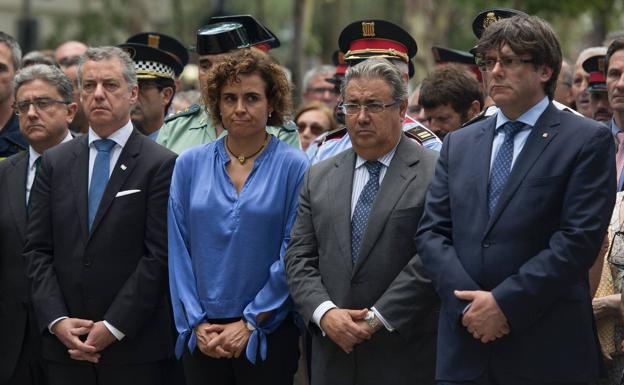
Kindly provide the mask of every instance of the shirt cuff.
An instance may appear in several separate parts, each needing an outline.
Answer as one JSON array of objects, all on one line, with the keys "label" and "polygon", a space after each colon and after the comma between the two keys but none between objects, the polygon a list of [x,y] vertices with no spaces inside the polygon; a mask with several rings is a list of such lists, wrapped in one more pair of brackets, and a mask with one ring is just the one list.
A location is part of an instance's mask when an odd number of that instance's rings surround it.
[{"label": "shirt cuff", "polygon": [[52,321],[48,326],[48,332],[49,330],[50,334],[54,334],[52,330],[52,327],[58,322],[64,319],[70,318],[67,316],[62,316]]},{"label": "shirt cuff", "polygon": [[121,340],[125,337],[125,334],[116,328],[108,322],[105,320],[103,320],[103,323],[108,330],[113,334],[116,339],[120,341]]},{"label": "shirt cuff", "polygon": [[387,331],[392,332],[394,331],[394,329],[385,319],[377,309],[374,306],[370,309],[373,311],[375,315],[381,322],[386,329]]},{"label": "shirt cuff", "polygon": [[313,322],[318,326],[321,331],[323,336],[325,336],[326,335],[322,328],[320,324],[322,318],[325,314],[328,311],[332,309],[338,307],[331,301],[325,301],[318,306],[313,313],[312,318]]}]

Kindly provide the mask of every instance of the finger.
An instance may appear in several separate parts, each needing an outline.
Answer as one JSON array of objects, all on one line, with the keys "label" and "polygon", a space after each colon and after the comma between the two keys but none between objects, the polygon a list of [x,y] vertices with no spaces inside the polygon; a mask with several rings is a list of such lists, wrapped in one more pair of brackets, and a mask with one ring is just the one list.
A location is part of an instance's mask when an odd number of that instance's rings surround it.
[{"label": "finger", "polygon": [[359,340],[366,340],[371,338],[371,333],[367,330],[363,328],[352,322],[348,324],[347,323],[348,331]]},{"label": "finger", "polygon": [[83,361],[88,361],[93,363],[97,363],[98,362],[100,357],[101,357],[99,353],[92,354],[88,354],[81,351],[79,350],[72,349],[68,350],[69,353],[71,358],[76,360]]},{"label": "finger", "polygon": [[210,325],[200,328],[206,333],[219,333],[223,332],[224,329],[225,331],[225,325],[211,324]]},{"label": "finger", "polygon": [[219,335],[218,337],[214,338],[208,342],[207,347],[212,350],[216,348],[217,346],[222,345],[225,341],[225,336],[223,335]]},{"label": "finger", "polygon": [[70,334],[71,334],[75,336],[79,336],[87,334],[92,330],[91,328],[83,327],[77,327],[69,329]]},{"label": "finger", "polygon": [[226,350],[220,346],[216,346],[214,350],[220,358],[232,358],[233,354]]},{"label": "finger", "polygon": [[91,354],[96,353],[97,349],[94,345],[89,343],[83,342],[79,339],[78,338],[74,338],[72,342],[73,347],[74,349],[82,351],[82,352]]},{"label": "finger", "polygon": [[476,292],[474,291],[463,291],[455,290],[454,293],[455,296],[460,299],[465,300],[471,301],[475,299],[476,297]]},{"label": "finger", "polygon": [[72,327],[77,328],[77,327],[81,327],[92,328],[94,324],[95,323],[91,320],[89,320],[83,319],[73,318],[72,320],[71,318]]},{"label": "finger", "polygon": [[347,312],[350,316],[353,321],[362,320],[367,316],[368,312],[368,309],[362,309],[358,310],[352,309],[346,309]]}]

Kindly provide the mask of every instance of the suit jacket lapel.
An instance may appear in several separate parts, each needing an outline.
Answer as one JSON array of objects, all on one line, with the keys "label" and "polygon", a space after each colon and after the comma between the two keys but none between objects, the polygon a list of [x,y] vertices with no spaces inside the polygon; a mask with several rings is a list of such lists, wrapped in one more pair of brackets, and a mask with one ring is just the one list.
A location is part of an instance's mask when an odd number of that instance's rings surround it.
[{"label": "suit jacket lapel", "polygon": [[494,211],[489,220],[484,236],[486,235],[500,215],[518,188],[527,173],[532,167],[540,155],[557,134],[560,121],[559,111],[551,103],[537,121],[535,125],[532,129],[522,150],[516,160]]},{"label": "suit jacket lapel", "polygon": [[476,167],[472,178],[476,184],[477,198],[476,202],[479,202],[479,213],[481,218],[486,218],[481,225],[483,227],[487,221],[489,215],[488,210],[488,189],[490,170],[491,156],[496,122],[496,118],[492,118],[489,124],[484,125],[480,134],[475,137],[474,149],[477,149],[473,153],[475,157],[475,163]]},{"label": "suit jacket lapel", "polygon": [[88,228],[88,180],[89,158],[88,135],[84,134],[79,140],[75,141],[74,158],[71,167],[71,178],[73,185],[73,190],[75,195],[74,200],[80,223],[81,232],[84,240],[88,239],[89,235]]},{"label": "suit jacket lapel", "polygon": [[350,274],[353,268],[351,254],[351,197],[353,181],[353,176],[356,156],[353,150],[351,148],[342,155],[336,157],[335,166],[331,173],[326,180],[329,185],[327,190],[331,194],[326,198],[330,200],[335,219],[332,222],[335,228],[333,232],[337,238],[341,256],[346,269]]},{"label": "suit jacket lapel", "polygon": [[381,234],[392,211],[410,182],[418,175],[418,167],[413,167],[418,163],[419,159],[415,153],[409,149],[406,137],[402,136],[394,156],[381,184],[378,194],[370,214],[360,249],[360,253],[356,261],[354,268],[353,275],[357,274],[368,257],[377,240]]},{"label": "suit jacket lapel", "polygon": [[14,222],[22,241],[24,240],[25,234],[25,229],[27,217],[26,206],[26,184],[28,168],[28,152],[26,151],[23,156],[11,159],[12,166],[8,172],[9,174],[7,180],[12,182],[7,184],[8,195],[9,203]]},{"label": "suit jacket lapel", "polygon": [[102,197],[95,217],[92,225],[91,234],[95,232],[100,222],[110,206],[113,200],[128,176],[132,173],[136,163],[136,158],[140,152],[141,144],[138,133],[135,129],[128,139],[115,165]]}]

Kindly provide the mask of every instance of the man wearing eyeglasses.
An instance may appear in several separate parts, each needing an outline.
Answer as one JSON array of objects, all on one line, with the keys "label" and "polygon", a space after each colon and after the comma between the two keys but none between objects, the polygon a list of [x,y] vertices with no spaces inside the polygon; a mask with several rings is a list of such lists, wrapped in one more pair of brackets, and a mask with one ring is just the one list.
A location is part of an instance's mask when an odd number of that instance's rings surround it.
[{"label": "man wearing eyeglasses", "polygon": [[43,383],[39,333],[29,296],[28,280],[26,276],[26,268],[22,253],[24,245],[30,193],[43,152],[61,143],[72,140],[68,127],[75,114],[77,107],[72,101],[72,86],[70,80],[56,67],[44,65],[33,65],[18,71],[15,77],[14,108],[18,116],[21,132],[28,141],[29,147],[28,151],[19,152],[0,163],[0,210],[0,283],[0,358],[0,384],[22,384],[26,385]]},{"label": "man wearing eyeglasses", "polygon": [[412,238],[422,211],[424,196],[432,175],[437,153],[421,146],[403,134],[402,127],[408,101],[401,70],[384,58],[372,58],[350,68],[346,73],[342,107],[352,147],[338,155],[311,167],[305,176],[300,198],[300,205],[285,258],[287,277],[291,294],[306,324],[312,331],[312,364],[311,377],[313,385],[352,384],[364,385],[389,384],[398,385],[434,383],[436,328],[439,301],[428,279],[423,276]]},{"label": "man wearing eyeglasses", "polygon": [[87,134],[45,152],[30,195],[29,218],[24,251],[31,288],[31,298],[37,317],[48,384],[113,385],[163,384],[167,378],[173,353],[173,340],[167,291],[167,266],[166,207],[175,154],[160,146],[134,129],[130,120],[130,110],[138,95],[134,61],[119,47],[97,47],[88,49],[81,59],[78,76],[84,110],[89,122],[89,130]]},{"label": "man wearing eyeglasses", "polygon": [[419,255],[442,301],[440,316],[436,378],[440,384],[586,384],[598,377],[601,355],[595,328],[587,277],[599,251],[610,218],[615,196],[614,146],[610,131],[602,124],[556,108],[552,102],[561,60],[561,48],[552,28],[540,18],[522,15],[492,22],[484,32],[477,47],[478,63],[484,76],[488,92],[499,108],[496,114],[447,135],[428,194],[416,241]]},{"label": "man wearing eyeglasses", "polygon": [[311,69],[304,75],[303,82],[304,86],[303,101],[306,104],[316,101],[323,103],[331,110],[333,111],[338,101],[339,94],[338,94],[336,86],[325,79],[333,78],[335,71],[335,67],[328,65],[323,65]]}]

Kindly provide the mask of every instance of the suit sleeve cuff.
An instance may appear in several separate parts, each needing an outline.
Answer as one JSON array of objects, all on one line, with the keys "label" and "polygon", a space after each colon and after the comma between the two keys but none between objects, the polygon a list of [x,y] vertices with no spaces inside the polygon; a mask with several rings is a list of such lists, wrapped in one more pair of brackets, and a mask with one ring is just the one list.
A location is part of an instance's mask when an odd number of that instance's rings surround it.
[{"label": "suit sleeve cuff", "polygon": [[323,302],[317,307],[313,313],[312,318],[313,322],[318,326],[321,331],[323,336],[325,336],[326,335],[322,328],[320,324],[322,318],[325,314],[328,311],[332,309],[338,307],[331,301],[326,301],[324,302]]},{"label": "suit sleeve cuff", "polygon": [[120,341],[121,340],[125,337],[125,334],[116,328],[108,322],[105,320],[103,320],[103,323],[106,328],[113,334],[116,339]]},{"label": "suit sleeve cuff", "polygon": [[374,306],[370,309],[374,312],[375,316],[376,317],[380,320],[383,325],[388,332],[392,332],[395,330],[394,329],[390,323],[386,321],[386,320],[377,309]]},{"label": "suit sleeve cuff", "polygon": [[48,326],[48,332],[49,330],[50,334],[54,334],[52,330],[52,327],[58,322],[64,319],[70,318],[67,316],[62,316],[52,321]]}]

